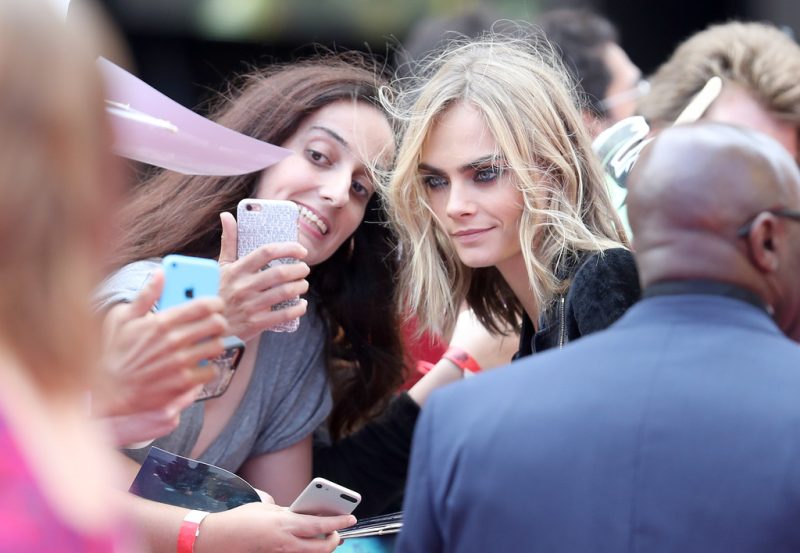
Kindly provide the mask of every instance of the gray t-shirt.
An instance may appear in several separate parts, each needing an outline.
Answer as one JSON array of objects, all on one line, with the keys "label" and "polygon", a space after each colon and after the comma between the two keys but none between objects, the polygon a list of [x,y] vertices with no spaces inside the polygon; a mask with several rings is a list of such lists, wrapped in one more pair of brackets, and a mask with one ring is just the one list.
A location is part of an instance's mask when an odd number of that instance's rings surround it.
[{"label": "gray t-shirt", "polygon": [[[324,324],[313,302],[309,301],[308,311],[301,320],[298,330],[292,333],[264,332],[260,337],[254,370],[248,387],[239,405],[225,428],[198,459],[235,472],[251,457],[283,449],[296,443],[312,433],[325,420],[331,408],[331,399],[326,375],[324,354],[325,338]],[[122,301],[131,301],[146,282],[153,270],[160,266],[160,260],[153,259],[129,264],[108,278],[103,284],[98,295],[98,307],[103,308]],[[197,402],[182,413],[180,425],[170,434],[155,441],[152,445],[183,456],[188,456],[196,442],[203,423],[203,402]],[[126,450],[126,454],[141,463],[149,450],[147,446],[141,449]]]}]

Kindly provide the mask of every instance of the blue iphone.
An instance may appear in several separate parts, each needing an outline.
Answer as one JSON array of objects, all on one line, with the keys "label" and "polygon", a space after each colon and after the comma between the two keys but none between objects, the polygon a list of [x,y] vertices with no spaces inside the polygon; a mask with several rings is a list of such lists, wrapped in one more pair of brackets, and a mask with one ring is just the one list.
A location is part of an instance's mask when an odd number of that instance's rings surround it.
[{"label": "blue iphone", "polygon": [[164,288],[157,307],[161,310],[178,305],[195,298],[217,296],[219,291],[220,273],[218,263],[214,260],[178,255],[167,255],[162,262],[165,280]]},{"label": "blue iphone", "polygon": [[[158,309],[163,310],[176,306],[196,298],[217,296],[219,292],[220,271],[218,261],[174,254],[165,256],[162,262],[164,274],[164,287],[158,303]],[[230,371],[218,371],[218,378],[229,372]],[[206,394],[200,398],[205,399],[215,396]],[[209,361],[201,361],[199,365],[204,366]],[[227,386],[227,382],[222,391],[216,394],[220,395]]]}]

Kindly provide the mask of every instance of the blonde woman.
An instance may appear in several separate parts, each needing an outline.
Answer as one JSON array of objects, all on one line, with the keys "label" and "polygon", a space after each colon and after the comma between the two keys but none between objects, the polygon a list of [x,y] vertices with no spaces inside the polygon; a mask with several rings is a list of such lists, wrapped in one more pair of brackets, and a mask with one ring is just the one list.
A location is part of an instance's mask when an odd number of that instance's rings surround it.
[{"label": "blonde woman", "polygon": [[605,190],[601,170],[590,149],[590,138],[582,123],[570,82],[548,49],[530,42],[489,37],[469,43],[453,44],[423,69],[419,86],[408,89],[400,100],[397,116],[404,124],[395,172],[387,189],[390,210],[403,244],[401,286],[407,302],[426,328],[445,333],[455,324],[461,302],[466,301],[484,327],[503,334],[522,325],[519,356],[564,345],[580,336],[609,326],[639,297],[639,285],[633,257],[627,248],[627,240]]}]

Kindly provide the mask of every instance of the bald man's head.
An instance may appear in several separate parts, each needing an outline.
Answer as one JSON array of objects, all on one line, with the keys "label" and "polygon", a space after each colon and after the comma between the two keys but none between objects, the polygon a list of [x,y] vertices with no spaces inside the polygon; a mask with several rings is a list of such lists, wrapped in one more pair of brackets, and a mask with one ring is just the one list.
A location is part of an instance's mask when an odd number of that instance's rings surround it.
[{"label": "bald man's head", "polygon": [[[800,298],[800,273],[788,274],[800,268],[800,223],[767,210],[785,209],[800,210],[800,174],[792,157],[775,140],[754,131],[717,123],[699,123],[666,129],[644,150],[628,180],[628,213],[635,240],[634,245],[644,287],[658,281],[681,279],[704,279],[728,282],[750,289],[778,309],[776,303],[791,298]],[[800,312],[799,303],[791,309]],[[752,222],[745,232],[741,229]]]}]

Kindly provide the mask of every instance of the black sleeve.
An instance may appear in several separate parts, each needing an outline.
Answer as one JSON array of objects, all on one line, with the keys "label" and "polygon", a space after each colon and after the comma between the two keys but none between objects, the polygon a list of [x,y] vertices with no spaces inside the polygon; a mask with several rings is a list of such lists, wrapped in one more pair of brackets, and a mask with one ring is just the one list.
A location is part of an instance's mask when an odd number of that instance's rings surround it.
[{"label": "black sleeve", "polygon": [[638,273],[633,255],[630,251],[622,248],[606,250],[602,255],[594,254],[585,261],[576,273],[570,288],[568,300],[573,310],[573,314],[581,336],[607,328],[624,314],[626,310],[639,299],[641,294]]},{"label": "black sleeve", "polygon": [[402,495],[407,473],[413,432],[421,409],[405,392],[392,400],[387,409],[380,417],[368,423],[357,432],[330,445],[314,444],[313,465],[314,474],[350,488],[362,494],[362,501],[354,513],[360,518],[381,514]]}]

